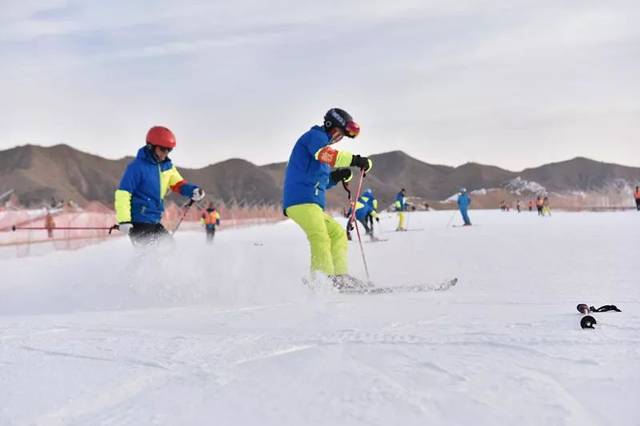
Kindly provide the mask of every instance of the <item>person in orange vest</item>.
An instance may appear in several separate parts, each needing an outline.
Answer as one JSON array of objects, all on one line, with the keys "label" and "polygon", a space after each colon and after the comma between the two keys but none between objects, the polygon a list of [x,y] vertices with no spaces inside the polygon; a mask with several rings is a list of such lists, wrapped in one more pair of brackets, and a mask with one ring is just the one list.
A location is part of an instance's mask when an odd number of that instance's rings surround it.
[{"label": "person in orange vest", "polygon": [[205,227],[206,235],[206,239],[207,243],[212,243],[215,235],[216,227],[220,225],[220,215],[217,211],[212,202],[210,202],[207,209],[203,213],[201,217],[201,222]]},{"label": "person in orange vest", "polygon": [[635,194],[635,199],[637,210],[640,211],[640,186],[636,186],[634,196]]},{"label": "person in orange vest", "polygon": [[54,229],[56,225],[52,215],[51,213],[47,208],[47,212],[45,218],[45,227],[47,231],[48,238],[53,238],[53,229]]}]

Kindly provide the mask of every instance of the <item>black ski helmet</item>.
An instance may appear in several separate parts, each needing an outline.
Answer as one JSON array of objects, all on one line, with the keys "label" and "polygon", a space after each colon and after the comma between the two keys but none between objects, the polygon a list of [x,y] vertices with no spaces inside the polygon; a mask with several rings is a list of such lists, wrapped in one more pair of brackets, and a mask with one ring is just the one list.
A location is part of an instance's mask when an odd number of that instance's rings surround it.
[{"label": "black ski helmet", "polygon": [[595,324],[597,323],[597,322],[594,317],[593,317],[589,315],[585,315],[581,320],[580,324],[583,329],[588,328],[589,328],[593,329]]},{"label": "black ski helmet", "polygon": [[359,134],[360,129],[358,124],[353,119],[351,115],[344,110],[339,108],[332,108],[324,115],[324,127],[327,131],[332,128],[339,128],[347,137],[354,138]]}]

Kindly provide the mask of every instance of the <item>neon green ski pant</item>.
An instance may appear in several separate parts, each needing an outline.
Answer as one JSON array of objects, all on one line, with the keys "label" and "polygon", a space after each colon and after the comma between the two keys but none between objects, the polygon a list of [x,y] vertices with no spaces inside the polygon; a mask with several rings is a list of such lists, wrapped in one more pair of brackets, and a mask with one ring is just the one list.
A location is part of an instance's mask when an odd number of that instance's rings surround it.
[{"label": "neon green ski pant", "polygon": [[398,215],[399,220],[397,228],[398,230],[405,229],[405,213],[399,210]]},{"label": "neon green ski pant", "polygon": [[310,244],[311,250],[311,273],[318,271],[328,275],[339,275],[348,273],[348,242],[345,229],[340,225],[318,205],[309,203],[291,206],[286,209],[286,215],[299,225],[305,233]]}]

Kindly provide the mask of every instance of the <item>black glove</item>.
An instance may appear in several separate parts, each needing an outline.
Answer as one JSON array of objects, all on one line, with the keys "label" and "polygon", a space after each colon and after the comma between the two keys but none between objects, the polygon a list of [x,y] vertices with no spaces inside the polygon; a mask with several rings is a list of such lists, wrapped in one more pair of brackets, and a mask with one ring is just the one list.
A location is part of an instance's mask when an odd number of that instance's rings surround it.
[{"label": "black glove", "polygon": [[366,172],[367,172],[371,169],[372,165],[372,161],[366,157],[365,157],[358,155],[353,155],[352,160],[350,165],[353,166],[357,167],[364,170]]},{"label": "black glove", "polygon": [[337,169],[331,172],[330,174],[330,178],[332,182],[337,184],[341,181],[348,182],[352,179],[352,172],[350,169],[346,168],[340,168],[342,169]]},{"label": "black glove", "polygon": [[380,218],[379,217],[375,217],[376,222],[379,222],[380,220]]}]

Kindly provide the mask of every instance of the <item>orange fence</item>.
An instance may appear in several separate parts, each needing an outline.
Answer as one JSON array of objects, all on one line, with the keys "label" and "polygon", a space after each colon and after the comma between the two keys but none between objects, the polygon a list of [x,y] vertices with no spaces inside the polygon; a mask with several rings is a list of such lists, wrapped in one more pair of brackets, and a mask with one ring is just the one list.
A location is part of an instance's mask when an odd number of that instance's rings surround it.
[{"label": "orange fence", "polygon": [[[26,256],[32,254],[56,250],[76,249],[123,235],[117,231],[110,233],[109,229],[115,224],[115,214],[110,208],[96,202],[81,208],[74,206],[46,209],[0,209],[0,257]],[[221,216],[220,229],[274,222],[284,219],[280,207],[272,206],[243,206],[236,204],[227,206],[220,202],[218,209]],[[168,230],[173,231],[184,214],[184,219],[180,226],[179,230],[195,230],[201,228],[200,219],[204,210],[199,206],[194,205],[188,209],[168,202],[162,222]]]}]

